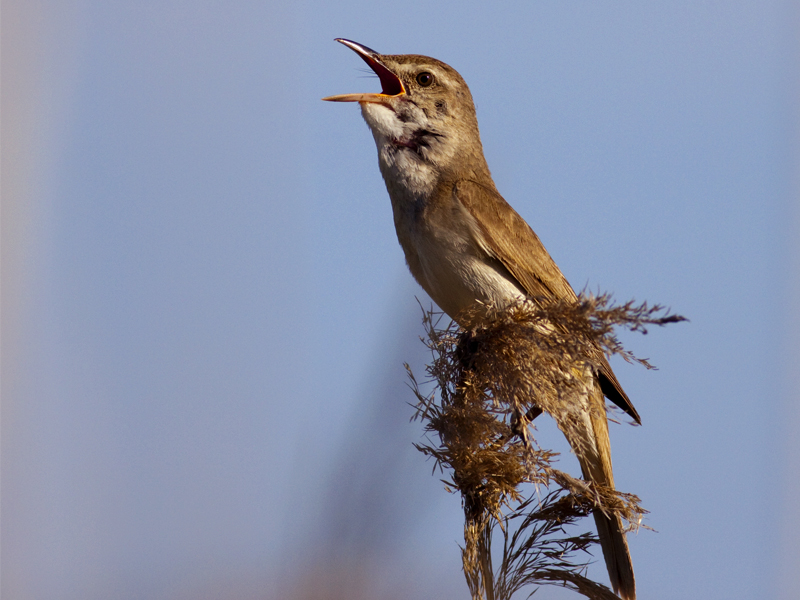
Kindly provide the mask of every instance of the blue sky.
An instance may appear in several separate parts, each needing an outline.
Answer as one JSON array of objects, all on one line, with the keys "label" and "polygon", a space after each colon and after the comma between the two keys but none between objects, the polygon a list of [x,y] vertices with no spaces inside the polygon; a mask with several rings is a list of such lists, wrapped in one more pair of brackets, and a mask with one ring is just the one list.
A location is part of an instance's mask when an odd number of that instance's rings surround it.
[{"label": "blue sky", "polygon": [[[630,539],[641,597],[796,598],[797,551],[790,542],[797,532],[798,406],[797,382],[798,212],[797,9],[791,1],[675,2],[364,3],[68,2],[3,2],[3,161],[2,594],[13,598],[279,598],[338,574],[352,597],[466,597],[457,543],[461,537],[459,507],[410,444],[418,438],[402,363],[423,364],[418,299],[428,302],[404,267],[371,137],[355,106],[319,102],[324,95],[378,90],[358,58],[332,38],[350,38],[382,52],[431,54],[459,69],[474,93],[486,156],[500,192],[535,229],[573,286],[668,305],[691,322],[625,339],[632,350],[653,360],[659,371],[614,365],[644,424],[611,427],[617,486],[641,496],[651,528]],[[554,428],[543,421],[539,435],[563,452],[564,468],[577,467]],[[569,596],[545,589],[542,598]]]}]

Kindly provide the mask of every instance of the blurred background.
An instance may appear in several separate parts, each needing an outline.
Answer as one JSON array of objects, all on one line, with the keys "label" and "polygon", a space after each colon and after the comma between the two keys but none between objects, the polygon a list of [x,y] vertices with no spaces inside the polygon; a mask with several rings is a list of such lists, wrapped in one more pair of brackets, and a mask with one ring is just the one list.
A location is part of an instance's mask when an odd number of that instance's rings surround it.
[{"label": "blurred background", "polygon": [[[630,540],[641,598],[799,598],[800,466],[800,317],[800,119],[800,8],[790,0],[630,2],[270,2],[193,0],[2,0],[2,598],[11,600],[367,598],[467,598],[458,545],[462,538],[460,504],[411,444],[420,438],[402,362],[422,375],[425,358],[418,302],[431,305],[405,269],[370,134],[356,106],[320,102],[328,94],[380,90],[358,57],[332,39],[345,36],[382,52],[431,54],[461,71],[475,97],[485,150],[500,192],[532,225],[575,288],[608,291],[618,298],[661,302],[692,321],[624,340],[660,368],[657,372],[615,363],[616,372],[642,416],[643,426],[615,425],[611,430],[617,486],[641,496],[654,532],[642,530]],[[577,474],[577,464],[552,426],[540,418],[540,438],[562,452],[562,466]],[[561,590],[543,589],[538,598],[574,597]],[[589,573],[606,582],[601,563]]]}]

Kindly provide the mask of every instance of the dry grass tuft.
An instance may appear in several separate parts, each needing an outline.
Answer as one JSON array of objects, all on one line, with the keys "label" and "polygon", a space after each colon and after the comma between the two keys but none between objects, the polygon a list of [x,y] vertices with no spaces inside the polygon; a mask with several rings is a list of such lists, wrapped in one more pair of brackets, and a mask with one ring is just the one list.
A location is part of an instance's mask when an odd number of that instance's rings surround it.
[{"label": "dry grass tuft", "polygon": [[[423,317],[433,361],[425,368],[434,389],[425,394],[409,368],[410,384],[418,400],[415,418],[423,421],[428,442],[415,447],[435,460],[437,467],[447,474],[446,489],[461,493],[465,517],[465,545],[462,550],[464,572],[473,600],[509,600],[515,592],[532,583],[568,587],[591,599],[617,598],[610,589],[585,577],[586,553],[598,540],[588,533],[571,537],[566,529],[598,508],[609,514],[617,514],[633,528],[638,528],[645,512],[636,496],[575,478],[552,467],[555,453],[539,447],[531,435],[530,422],[543,411],[553,417],[572,445],[578,442],[577,425],[586,404],[575,399],[586,393],[604,355],[620,354],[626,360],[652,366],[623,349],[613,331],[618,326],[645,333],[647,327],[685,320],[656,306],[627,304],[613,307],[608,296],[580,296],[577,302],[522,303],[501,311],[484,306],[466,322],[480,323],[466,331],[452,323],[446,328],[438,328],[440,313],[426,312]],[[504,540],[500,565],[493,566],[492,541]]]}]

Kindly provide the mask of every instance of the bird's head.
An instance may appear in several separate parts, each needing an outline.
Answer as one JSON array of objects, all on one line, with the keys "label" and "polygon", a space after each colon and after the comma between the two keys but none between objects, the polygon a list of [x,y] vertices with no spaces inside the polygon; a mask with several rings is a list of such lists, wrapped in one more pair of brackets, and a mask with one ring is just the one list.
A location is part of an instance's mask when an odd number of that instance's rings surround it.
[{"label": "bird's head", "polygon": [[359,102],[364,118],[372,131],[380,152],[401,154],[414,159],[409,163],[422,162],[434,167],[443,174],[451,170],[462,171],[466,170],[488,171],[485,165],[473,100],[467,84],[455,69],[436,59],[419,55],[382,55],[363,45],[344,39],[336,40],[355,51],[378,76],[383,90],[379,93],[362,93],[331,96],[323,100],[342,102]]}]

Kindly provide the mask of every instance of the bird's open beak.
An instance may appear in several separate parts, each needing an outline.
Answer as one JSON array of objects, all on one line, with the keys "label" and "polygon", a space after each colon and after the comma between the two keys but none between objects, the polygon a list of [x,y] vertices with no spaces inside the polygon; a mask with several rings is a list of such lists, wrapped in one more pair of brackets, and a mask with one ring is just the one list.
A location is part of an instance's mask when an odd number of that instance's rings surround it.
[{"label": "bird's open beak", "polygon": [[403,95],[406,91],[401,80],[381,62],[380,54],[365,46],[349,40],[338,38],[334,41],[340,42],[355,51],[369,66],[378,76],[383,90],[378,94],[369,94],[365,93],[337,95],[323,98],[324,101],[346,102],[375,102],[380,103],[388,98]]}]

